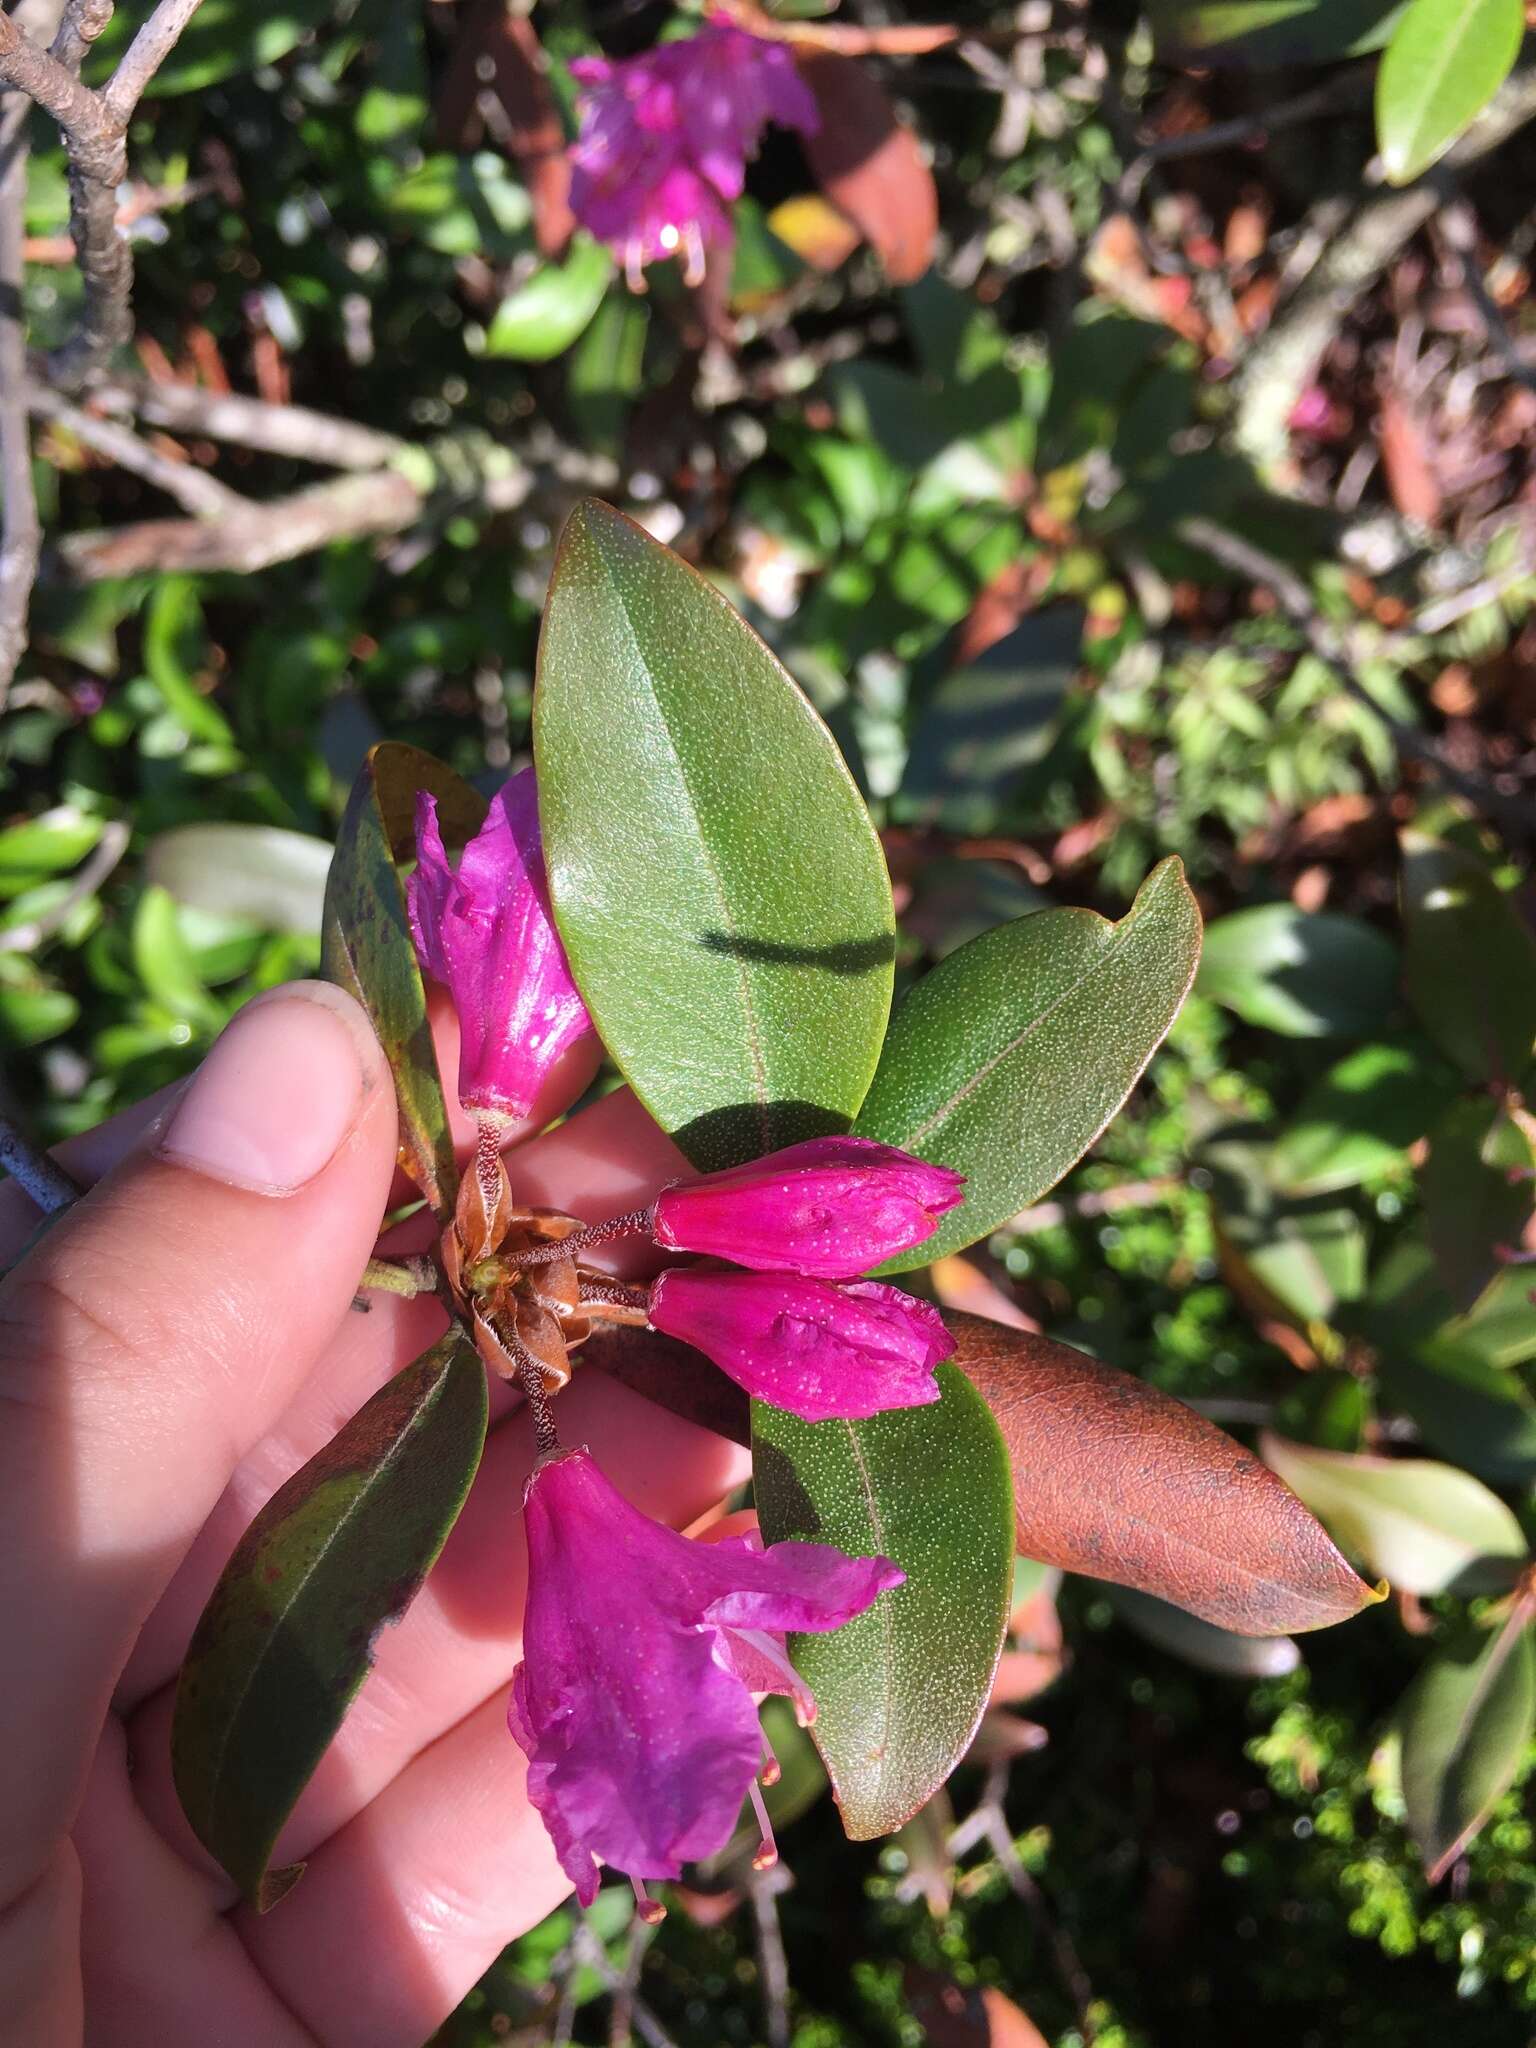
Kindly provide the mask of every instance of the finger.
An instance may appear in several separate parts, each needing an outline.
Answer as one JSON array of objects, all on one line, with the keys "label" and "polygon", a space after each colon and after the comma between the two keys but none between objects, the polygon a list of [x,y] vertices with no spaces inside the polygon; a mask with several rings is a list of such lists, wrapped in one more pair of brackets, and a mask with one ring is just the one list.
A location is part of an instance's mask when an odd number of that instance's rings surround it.
[{"label": "finger", "polygon": [[7,1648],[0,1690],[0,1811],[7,1819],[0,1859],[0,1903],[24,1888],[74,1811],[109,1694],[136,1633],[242,1457],[284,1409],[346,1309],[374,1236],[397,1144],[393,1094],[379,1049],[352,999],[323,984],[303,984],[259,999],[236,1018],[150,1140],[59,1221],[0,1286],[0,1639]]},{"label": "finger", "polygon": [[[504,1698],[519,1654],[527,1566],[520,1504],[535,1449],[525,1413],[518,1412],[491,1433],[477,1483],[440,1559],[402,1623],[379,1637],[374,1667],[307,1787],[274,1852],[278,1864],[302,1860],[370,1803],[412,1759],[493,1693]],[[748,1475],[747,1452],[678,1419],[598,1375],[578,1374],[556,1407],[562,1438],[586,1445],[617,1486],[645,1513],[676,1528],[692,1526]],[[188,1859],[214,1871],[179,1811],[170,1768],[171,1689],[167,1686],[131,1723],[137,1794],[159,1828]],[[221,1904],[233,1895],[221,1885]]]},{"label": "finger", "polygon": [[251,1956],[282,2000],[328,2048],[414,2048],[436,2028],[509,1941],[544,1918],[572,1889],[526,1793],[526,1758],[507,1730],[505,1701],[498,1694],[430,1747],[313,1860],[303,1881],[304,1912],[238,1913],[234,1922]]}]

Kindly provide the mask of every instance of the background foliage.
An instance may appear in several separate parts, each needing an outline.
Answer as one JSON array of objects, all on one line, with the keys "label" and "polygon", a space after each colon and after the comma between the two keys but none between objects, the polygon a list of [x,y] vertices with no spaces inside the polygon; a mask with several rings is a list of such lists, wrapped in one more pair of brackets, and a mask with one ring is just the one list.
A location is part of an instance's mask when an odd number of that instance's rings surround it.
[{"label": "background foliage", "polygon": [[[1520,1600],[1536,1451],[1530,1276],[1501,1256],[1530,1242],[1536,958],[1529,927],[1533,681],[1529,285],[1532,80],[1515,6],[1224,3],[965,5],[914,55],[906,8],[852,7],[808,26],[845,31],[888,205],[775,130],[738,209],[734,268],[691,295],[666,265],[637,298],[592,244],[550,255],[550,166],[528,147],[516,36],[496,3],[206,0],[129,131],[138,337],[85,415],[37,419],[35,476],[49,538],[25,656],[0,721],[0,1032],[6,1096],[56,1137],[181,1075],[252,992],[316,965],[325,853],[365,747],[382,734],[428,746],[485,790],[525,753],[537,624],[556,530],[579,495],[609,496],[717,578],[827,714],[880,824],[898,888],[903,986],[979,932],[1032,909],[1087,906],[1119,919],[1158,857],[1181,855],[1209,921],[1198,987],[1127,1111],[1058,1191],[934,1274],[945,1302],[1031,1323],[1294,1450],[1271,1455],[1356,1558],[1398,1585],[1396,1601],[1299,1646],[1244,1643],[1127,1595],[1021,1568],[1004,1693],[961,1777],[891,1844],[844,1842],[809,1748],[778,1728],[795,2048],[1029,2039],[1019,2007],[1049,2041],[1363,2043],[1536,2040],[1536,1865],[1523,1795],[1534,1707]],[[763,2041],[761,1913],[742,1836],[644,1954],[643,2001],[680,2043]],[[582,1950],[567,1912],[512,1947],[443,2040],[547,2039],[555,1984],[572,1983],[579,2039],[604,2040],[631,1936],[598,1916]],[[35,347],[61,340],[77,310],[61,152],[39,116],[28,183],[26,306]],[[639,49],[677,20],[662,7],[538,6],[556,120],[570,122],[572,56]],[[90,438],[114,404],[163,463],[279,508],[258,541],[223,512],[186,518]],[[320,465],[216,431],[209,402],[230,390],[391,436]],[[1525,1687],[1498,1716],[1464,1712],[1457,1678],[1503,1627]],[[341,480],[316,547],[286,559],[270,539],[317,476]],[[1423,1873],[1487,1815],[1447,1884]],[[1428,1769],[1434,1814],[1403,1800]]]}]

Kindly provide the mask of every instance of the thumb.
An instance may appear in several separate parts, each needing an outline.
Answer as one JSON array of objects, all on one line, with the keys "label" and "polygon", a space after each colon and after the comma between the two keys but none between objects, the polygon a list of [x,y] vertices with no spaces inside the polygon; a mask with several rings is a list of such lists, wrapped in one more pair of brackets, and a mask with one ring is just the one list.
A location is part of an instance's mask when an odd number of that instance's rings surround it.
[{"label": "thumb", "polygon": [[386,1064],[359,1006],[338,988],[306,982],[267,993],[237,1015],[142,1147],[55,1224],[0,1286],[0,1755],[0,1908],[26,1890],[71,1822],[114,1683],[142,1622],[220,1495],[233,1467],[283,1410],[347,1310],[386,1203],[397,1146],[395,1102]]}]

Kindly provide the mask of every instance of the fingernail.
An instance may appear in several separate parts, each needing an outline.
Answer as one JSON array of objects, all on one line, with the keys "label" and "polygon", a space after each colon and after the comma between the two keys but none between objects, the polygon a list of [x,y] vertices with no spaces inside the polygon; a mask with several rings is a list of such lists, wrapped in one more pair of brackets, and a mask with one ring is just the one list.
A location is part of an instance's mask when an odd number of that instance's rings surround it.
[{"label": "fingernail", "polygon": [[289,985],[257,998],[227,1025],[178,1103],[156,1149],[163,1158],[224,1183],[267,1195],[283,1195],[301,1188],[327,1166],[355,1124],[366,1092],[377,1078],[379,1054],[362,1012],[347,994],[322,982]]}]

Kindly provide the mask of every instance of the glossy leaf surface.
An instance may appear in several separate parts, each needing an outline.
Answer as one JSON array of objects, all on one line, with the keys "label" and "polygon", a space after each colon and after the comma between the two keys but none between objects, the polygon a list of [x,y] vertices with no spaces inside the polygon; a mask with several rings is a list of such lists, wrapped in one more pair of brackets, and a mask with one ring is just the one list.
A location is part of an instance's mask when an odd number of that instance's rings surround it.
[{"label": "glossy leaf surface", "polygon": [[1375,84],[1377,137],[1388,182],[1401,185],[1417,177],[1446,151],[1502,84],[1516,60],[1525,27],[1523,0],[1412,0],[1384,53]]},{"label": "glossy leaf surface", "polygon": [[404,1614],[452,1528],[479,1463],[488,1414],[485,1371],[473,1351],[452,1333],[384,1386],[313,1459],[280,1488],[242,1536],[194,1633],[177,1692],[171,1751],[177,1792],[195,1832],[258,1910],[268,1909],[297,1881],[303,1865],[267,1871],[277,1836],[370,1668],[377,1630]]},{"label": "glossy leaf surface", "polygon": [[862,1840],[900,1827],[944,1780],[966,1751],[984,1710],[1004,1638],[1013,1581],[1013,1518],[1006,1451],[987,1407],[952,1365],[937,1369],[943,1396],[932,1406],[885,1413],[865,1421],[809,1424],[756,1402],[753,1409],[755,1489],[763,1533],[769,1542],[795,1538],[831,1543],[852,1554],[883,1554],[901,1566],[908,1578],[863,1615],[829,1635],[791,1638],[792,1656],[816,1695],[819,1711],[814,1731],[850,1837]]},{"label": "glossy leaf surface", "polygon": [[352,992],[366,1009],[391,1065],[399,1104],[402,1164],[440,1217],[451,1209],[457,1178],[446,1106],[427,1014],[424,987],[411,938],[398,863],[414,859],[414,819],[416,790],[423,787],[437,795],[445,839],[450,846],[461,844],[482,822],[486,804],[456,774],[431,756],[407,746],[387,742],[372,749],[349,798],[325,891],[321,959],[326,977]]},{"label": "glossy leaf surface", "polygon": [[1163,862],[1147,880],[1125,918],[1113,925],[1087,910],[1059,909],[1037,913],[979,937],[955,952],[919,982],[895,1016],[856,1130],[966,1174],[965,1199],[932,1237],[886,1270],[921,1264],[976,1241],[1053,1186],[1093,1142],[1124,1101],[1175,1017],[1195,972],[1201,936],[1198,909],[1176,858]]},{"label": "glossy leaf surface", "polygon": [[884,857],[862,801],[826,727],[771,652],[707,582],[621,514],[593,500],[573,512],[560,549],[543,630],[534,723],[542,822],[554,909],[575,977],[601,1034],[648,1109],[700,1167],[717,1168],[813,1135],[847,1128],[874,1071],[890,1002],[895,927]]},{"label": "glossy leaf surface", "polygon": [[1018,1548],[1030,1557],[1153,1594],[1222,1627],[1255,1636],[1298,1632],[1344,1621],[1379,1597],[1356,1576],[1321,1525],[1264,1464],[1204,1417],[1153,1387],[1068,1346],[952,1311],[945,1318],[957,1340],[956,1362],[991,1406],[1006,1442],[1013,1475]]},{"label": "glossy leaf surface", "polygon": [[1200,992],[1228,1007],[1250,1024],[1288,1036],[1368,1035],[1380,1029],[1393,1003],[1398,969],[1397,949],[1385,935],[1358,919],[1329,912],[1303,912],[1290,903],[1272,903],[1234,912],[1214,922],[1207,932],[1198,984]]},{"label": "glossy leaf surface", "polygon": [[1401,1590],[1424,1596],[1508,1588],[1527,1553],[1526,1539],[1511,1509],[1475,1477],[1452,1466],[1421,1458],[1394,1459],[1318,1449],[1266,1432],[1260,1444],[1266,1461],[1319,1517],[1344,1548]]},{"label": "glossy leaf surface", "polygon": [[1470,1653],[1437,1655],[1422,1671],[1399,1706],[1397,1722],[1401,1737],[1401,1781],[1409,1828],[1419,1846],[1432,1882],[1441,1878],[1483,1824],[1523,1763],[1536,1722],[1536,1651],[1527,1621],[1517,1614],[1512,1624]]}]

